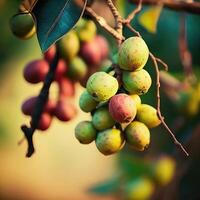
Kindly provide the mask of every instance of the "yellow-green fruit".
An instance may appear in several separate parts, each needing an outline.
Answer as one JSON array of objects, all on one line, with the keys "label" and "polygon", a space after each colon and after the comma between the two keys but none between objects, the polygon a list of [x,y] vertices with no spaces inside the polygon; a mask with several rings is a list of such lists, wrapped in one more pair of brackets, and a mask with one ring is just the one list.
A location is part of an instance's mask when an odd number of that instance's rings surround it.
[{"label": "yellow-green fruit", "polygon": [[149,55],[149,50],[145,42],[142,38],[138,37],[131,37],[129,38],[123,42],[119,50],[118,61],[118,63],[121,69],[130,71],[134,71],[140,69],[142,69],[145,65],[148,59]]},{"label": "yellow-green fruit", "polygon": [[134,100],[134,101],[136,105],[137,109],[138,109],[138,108],[141,104],[141,97],[140,99],[139,95],[135,94],[129,96]]},{"label": "yellow-green fruit", "polygon": [[88,79],[86,87],[87,87],[87,90],[96,101],[105,101],[109,99],[116,94],[117,91],[119,86],[118,87],[118,83],[117,79],[110,75],[104,72],[96,72]]},{"label": "yellow-green fruit", "polygon": [[125,130],[125,137],[128,144],[130,145],[135,149],[139,151],[142,151],[149,146],[150,140],[150,132],[147,126],[144,124],[138,121],[134,121],[128,125]]},{"label": "yellow-green fruit", "polygon": [[141,104],[137,110],[137,114],[136,116],[137,120],[143,123],[149,128],[153,128],[157,126],[161,123],[160,119],[158,118],[157,111],[155,108],[149,105],[145,104]]},{"label": "yellow-green fruit", "polygon": [[123,84],[124,88],[131,94],[136,94],[141,95],[147,93],[149,89],[151,86],[152,82],[151,78],[149,74],[146,70],[142,69],[138,71],[130,72],[124,71],[122,76]]},{"label": "yellow-green fruit", "polygon": [[138,178],[134,178],[132,181],[128,182],[125,186],[125,192],[124,190],[125,195],[125,199],[128,200],[146,200],[150,199],[153,193],[155,188],[153,183],[149,178],[145,177],[140,177]]},{"label": "yellow-green fruit", "polygon": [[34,21],[31,15],[32,14],[26,13],[22,13],[13,16],[10,21],[10,27],[13,34],[17,37],[21,39],[28,39],[32,37],[35,33],[36,32],[35,27]]},{"label": "yellow-green fruit", "polygon": [[110,128],[112,128],[115,124],[115,122],[111,116],[107,107],[102,107],[98,109],[97,109],[94,114],[92,118],[92,122],[94,126],[97,130],[104,130]]},{"label": "yellow-green fruit", "polygon": [[76,126],[75,131],[75,136],[79,141],[80,143],[84,144],[88,144],[95,140],[96,136],[96,130],[92,124],[92,123],[88,121],[84,121],[82,122],[81,122]]},{"label": "yellow-green fruit", "polygon": [[99,103],[95,101],[92,97],[87,91],[86,89],[81,95],[79,99],[79,105],[82,111],[83,110],[85,112],[90,112],[95,109],[98,104]]},{"label": "yellow-green fruit", "polygon": [[159,184],[163,185],[167,185],[172,179],[174,175],[176,166],[174,159],[168,156],[162,156],[156,161],[154,165],[153,170],[154,177]]},{"label": "yellow-green fruit", "polygon": [[123,135],[120,130],[116,129],[108,129],[101,132],[99,132],[95,141],[96,141],[96,145],[98,149],[101,153],[105,155],[109,155],[113,154],[117,152],[121,149],[123,144],[124,144],[124,139]]},{"label": "yellow-green fruit", "polygon": [[77,35],[75,31],[73,30],[68,33],[62,38],[61,39],[60,41],[59,39],[58,46],[60,54],[60,56],[66,60],[66,61],[70,61],[78,54],[80,47],[80,43]]}]

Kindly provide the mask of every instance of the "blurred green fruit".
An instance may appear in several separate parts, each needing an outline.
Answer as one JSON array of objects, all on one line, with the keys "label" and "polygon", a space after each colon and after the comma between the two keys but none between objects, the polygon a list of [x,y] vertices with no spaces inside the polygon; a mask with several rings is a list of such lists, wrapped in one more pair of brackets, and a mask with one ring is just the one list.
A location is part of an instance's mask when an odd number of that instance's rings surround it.
[{"label": "blurred green fruit", "polygon": [[129,96],[132,98],[136,105],[137,109],[138,109],[138,108],[141,104],[141,98],[138,96],[140,95],[134,94]]},{"label": "blurred green fruit", "polygon": [[119,50],[118,61],[118,63],[121,69],[131,71],[142,69],[145,65],[148,59],[149,55],[149,50],[145,42],[142,38],[138,37],[131,37],[129,38],[123,42]]},{"label": "blurred green fruit", "polygon": [[87,87],[87,91],[91,94],[94,99],[98,101],[105,101],[109,99],[116,94],[117,91],[119,86],[118,87],[118,83],[117,79],[110,75],[104,72],[96,72],[88,79],[86,87]]},{"label": "blurred green fruit", "polygon": [[96,136],[96,130],[92,124],[91,122],[87,121],[83,121],[81,122],[76,126],[75,131],[75,137],[78,139],[80,143],[84,144],[88,144],[95,140]]},{"label": "blurred green fruit", "polygon": [[124,88],[131,94],[136,94],[141,95],[147,93],[149,89],[151,86],[152,82],[151,78],[149,74],[146,70],[142,69],[138,71],[130,72],[124,71],[122,76],[123,84]]},{"label": "blurred green fruit", "polygon": [[105,155],[109,155],[113,154],[117,152],[121,149],[123,144],[124,144],[124,137],[120,130],[116,129],[108,129],[98,133],[96,140],[96,145],[98,149],[101,153]]},{"label": "blurred green fruit", "polygon": [[103,61],[100,67],[100,70],[98,71],[107,72],[108,71],[112,64],[112,62],[108,59],[107,59]]}]

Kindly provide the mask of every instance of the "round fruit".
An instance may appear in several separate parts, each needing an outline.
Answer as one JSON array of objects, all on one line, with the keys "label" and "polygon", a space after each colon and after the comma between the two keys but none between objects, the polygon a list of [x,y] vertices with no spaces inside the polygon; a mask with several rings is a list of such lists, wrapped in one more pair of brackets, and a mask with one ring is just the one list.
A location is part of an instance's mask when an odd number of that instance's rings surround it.
[{"label": "round fruit", "polygon": [[110,128],[112,128],[115,124],[115,122],[111,116],[109,112],[107,107],[102,107],[98,109],[97,109],[94,114],[92,118],[92,122],[94,126],[97,130],[104,130]]},{"label": "round fruit", "polygon": [[123,144],[124,144],[124,139],[123,135],[120,130],[116,129],[108,129],[98,133],[96,140],[96,145],[98,149],[102,154],[106,155],[110,155],[117,152],[121,149]]},{"label": "round fruit", "polygon": [[79,105],[82,111],[86,112],[90,112],[95,109],[98,104],[99,103],[95,101],[92,97],[87,91],[86,89],[81,95],[79,99]]},{"label": "round fruit", "polygon": [[157,110],[155,108],[149,105],[145,104],[141,104],[138,109],[137,111],[137,115],[136,116],[137,120],[145,124],[148,128],[152,128],[158,126],[161,122],[159,118],[158,119]]},{"label": "round fruit", "polygon": [[75,136],[79,141],[80,143],[84,144],[88,144],[92,142],[94,139],[95,141],[96,135],[96,130],[92,124],[92,123],[88,121],[84,121],[82,122],[81,122],[76,126],[75,131]]},{"label": "round fruit", "polygon": [[132,98],[136,105],[136,109],[137,108],[141,105],[141,98],[136,94],[130,95],[131,99]]},{"label": "round fruit", "polygon": [[55,74],[55,80],[59,81],[57,80],[60,80],[64,75],[65,77],[65,74],[67,70],[66,62],[62,59],[60,59],[57,66]]},{"label": "round fruit", "polygon": [[58,80],[59,92],[60,97],[67,97],[74,96],[75,94],[75,87],[73,82],[69,79],[65,77],[62,78]]},{"label": "round fruit", "polygon": [[134,121],[128,125],[125,130],[125,135],[127,143],[129,144],[135,149],[139,151],[141,151],[145,150],[146,146],[147,148],[150,142],[150,134],[149,130],[146,125],[138,121]]},{"label": "round fruit", "polygon": [[10,21],[10,26],[12,33],[16,36],[21,39],[28,39],[34,35],[36,30],[35,31],[35,26],[34,21],[31,15],[32,14],[26,13],[21,13],[13,16]]},{"label": "round fruit", "polygon": [[108,74],[104,72],[97,72],[90,76],[90,77],[87,82],[87,90],[92,96],[95,100],[100,101],[105,101],[109,99],[116,94],[117,91],[119,86],[118,87],[118,83],[117,79]]},{"label": "round fruit", "polygon": [[124,70],[122,78],[123,82],[123,85],[126,90],[131,94],[136,94],[141,95],[147,93],[152,83],[152,82],[151,78],[149,74],[146,70],[143,69],[138,71],[133,72],[129,72],[125,71]]},{"label": "round fruit", "polygon": [[107,58],[109,53],[109,46],[107,41],[103,36],[99,35],[98,34],[95,38],[96,43],[98,44],[99,48],[101,51],[101,60],[103,60]]},{"label": "round fruit", "polygon": [[138,37],[131,37],[129,38],[123,42],[119,50],[118,61],[118,63],[121,69],[131,71],[142,69],[145,65],[148,59],[149,55],[149,50],[145,42],[142,38]]},{"label": "round fruit", "polygon": [[57,46],[53,45],[44,53],[44,58],[47,62],[51,63],[53,60],[56,54],[56,47]]},{"label": "round fruit", "polygon": [[37,60],[35,61],[34,61],[28,64],[24,69],[23,75],[24,75],[25,80],[29,82],[30,83],[38,83],[42,81],[44,81],[45,78],[49,70],[49,66],[47,62],[44,60]]},{"label": "round fruit", "polygon": [[109,111],[111,115],[114,120],[120,123],[128,123],[132,121],[135,118],[136,114],[136,105],[132,98],[128,95],[124,94],[118,94],[114,96],[113,96],[110,101],[109,104]]},{"label": "round fruit", "polygon": [[108,69],[109,71],[109,69],[112,64],[113,63],[109,60],[107,59],[103,61],[100,67],[99,71],[107,72]]}]

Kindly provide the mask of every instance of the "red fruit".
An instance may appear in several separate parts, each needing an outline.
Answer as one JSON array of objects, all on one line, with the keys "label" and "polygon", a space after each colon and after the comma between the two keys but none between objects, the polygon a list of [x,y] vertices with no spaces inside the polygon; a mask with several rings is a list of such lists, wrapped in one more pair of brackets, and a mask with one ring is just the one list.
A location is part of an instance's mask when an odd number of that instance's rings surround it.
[{"label": "red fruit", "polygon": [[49,99],[46,104],[44,108],[44,112],[46,112],[52,115],[54,114],[56,107],[57,102],[55,100]]},{"label": "red fruit", "polygon": [[95,40],[98,45],[101,52],[101,60],[103,60],[107,58],[109,53],[109,46],[107,41],[106,38],[102,37],[104,36],[98,35],[95,37]]},{"label": "red fruit", "polygon": [[118,94],[114,96],[113,96],[110,101],[109,104],[109,111],[114,120],[115,120],[120,123],[128,123],[132,121],[135,118],[136,114],[136,105],[132,98],[129,96],[125,94]]},{"label": "red fruit", "polygon": [[47,62],[44,60],[37,60],[35,61],[34,61],[30,63],[25,67],[24,72],[24,76],[25,80],[29,82],[30,83],[38,83],[42,81],[44,81],[45,78],[49,70],[49,66]]},{"label": "red fruit", "polygon": [[75,94],[75,87],[73,82],[69,79],[65,77],[64,77],[58,81],[59,89],[60,98],[61,97],[67,97],[74,96]]},{"label": "red fruit", "polygon": [[65,74],[67,70],[66,62],[62,59],[60,59],[58,63],[58,65],[56,69],[55,78],[55,80],[60,80],[64,75],[65,77]]},{"label": "red fruit", "polygon": [[75,116],[77,112],[74,105],[72,104],[68,101],[67,101],[62,100],[58,101],[55,111],[55,116],[61,121],[68,121],[70,120]]},{"label": "red fruit", "polygon": [[56,52],[56,47],[57,46],[53,45],[47,50],[49,51],[45,52],[44,57],[45,60],[50,63],[52,62],[55,56]]}]

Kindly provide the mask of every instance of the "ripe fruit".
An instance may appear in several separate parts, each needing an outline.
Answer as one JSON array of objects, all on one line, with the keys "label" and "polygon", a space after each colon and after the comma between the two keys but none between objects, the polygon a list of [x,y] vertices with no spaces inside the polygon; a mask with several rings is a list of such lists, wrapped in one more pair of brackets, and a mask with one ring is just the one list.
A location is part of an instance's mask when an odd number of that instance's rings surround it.
[{"label": "ripe fruit", "polygon": [[102,107],[98,109],[97,109],[94,114],[92,118],[92,122],[94,126],[97,130],[102,130],[106,129],[111,128],[114,126],[115,122],[111,116],[109,112],[107,107]]},{"label": "ripe fruit", "polygon": [[41,115],[37,129],[43,131],[47,130],[50,126],[52,121],[52,117],[49,113],[43,112],[45,113],[41,113],[43,114]]},{"label": "ripe fruit", "polygon": [[95,100],[100,101],[105,101],[112,97],[114,95],[115,95],[118,89],[118,83],[117,79],[116,79],[110,75],[104,72],[97,72],[90,76],[90,77],[87,82],[87,90],[92,96]]},{"label": "ripe fruit", "polygon": [[141,104],[138,109],[137,111],[137,115],[136,116],[137,120],[145,124],[148,128],[152,128],[158,126],[161,122],[159,118],[158,119],[157,110],[155,108],[149,105],[145,104]]},{"label": "ripe fruit", "polygon": [[64,76],[65,76],[65,74],[67,70],[66,62],[62,59],[60,59],[57,66],[55,76],[55,80],[59,80],[60,79]]},{"label": "ripe fruit", "polygon": [[131,99],[132,98],[136,105],[136,109],[137,108],[141,105],[141,98],[136,94],[130,95]]},{"label": "ripe fruit", "polygon": [[102,36],[101,35],[97,35],[95,38],[95,40],[99,47],[98,47],[100,50],[101,56],[101,60],[103,60],[107,58],[109,53],[109,48],[107,40]]},{"label": "ripe fruit", "polygon": [[92,142],[94,139],[95,141],[96,135],[96,130],[92,124],[92,123],[88,121],[84,121],[82,122],[81,122],[76,126],[75,131],[75,136],[79,141],[80,143],[84,144],[88,144]]},{"label": "ripe fruit", "polygon": [[67,97],[74,96],[75,94],[75,88],[73,82],[69,79],[64,77],[59,80],[58,81],[59,89],[59,93],[60,97]]},{"label": "ripe fruit", "polygon": [[149,55],[149,50],[145,42],[142,38],[138,37],[131,37],[129,38],[123,42],[119,50],[118,59],[118,63],[121,69],[131,71],[142,69],[145,65],[148,59]]},{"label": "ripe fruit", "polygon": [[92,97],[87,91],[86,89],[81,95],[79,99],[79,105],[82,111],[83,110],[85,112],[90,112],[95,109],[98,103],[98,102],[95,101]]},{"label": "ripe fruit", "polygon": [[128,125],[125,130],[125,135],[127,143],[129,144],[135,149],[139,151],[143,151],[149,145],[150,141],[150,134],[149,130],[146,125],[138,121],[134,121]]},{"label": "ripe fruit", "polygon": [[108,129],[98,133],[96,140],[95,139],[96,145],[97,147],[100,152],[105,155],[110,155],[119,151],[121,148],[124,142],[124,138],[123,135],[120,130],[116,129]]},{"label": "ripe fruit", "polygon": [[128,123],[132,121],[135,118],[136,114],[136,105],[132,98],[128,95],[124,94],[120,93],[122,94],[118,94],[112,97],[109,103],[109,111],[114,120],[115,120],[120,123]]},{"label": "ripe fruit", "polygon": [[142,69],[142,70],[131,72],[124,71],[122,76],[123,84],[124,88],[131,94],[136,94],[141,95],[147,93],[152,83],[152,82],[151,78],[149,74],[146,70]]},{"label": "ripe fruit", "polygon": [[26,13],[21,13],[13,16],[10,21],[10,26],[12,33],[16,36],[21,39],[28,39],[34,35],[35,33],[35,27],[33,19],[31,15],[32,14]]},{"label": "ripe fruit", "polygon": [[49,50],[44,53],[44,58],[47,62],[51,63],[53,60],[55,56],[56,52],[56,47],[57,46],[53,45],[48,49]]},{"label": "ripe fruit", "polygon": [[24,69],[23,75],[24,75],[25,80],[29,82],[30,83],[38,83],[42,81],[44,81],[45,78],[48,72],[49,68],[49,67],[48,63],[44,60],[38,60],[34,61],[28,64]]}]

